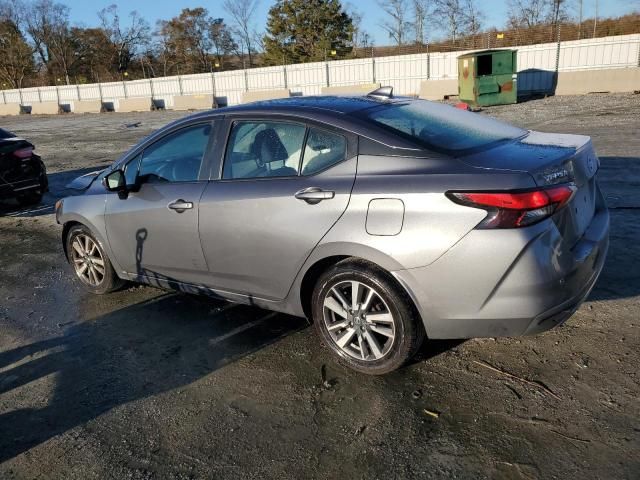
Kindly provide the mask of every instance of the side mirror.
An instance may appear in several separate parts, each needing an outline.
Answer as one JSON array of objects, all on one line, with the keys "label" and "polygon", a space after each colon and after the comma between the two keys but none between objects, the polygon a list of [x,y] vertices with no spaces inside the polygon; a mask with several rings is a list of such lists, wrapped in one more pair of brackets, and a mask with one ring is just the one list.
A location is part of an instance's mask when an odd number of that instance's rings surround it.
[{"label": "side mirror", "polygon": [[113,192],[117,192],[120,198],[125,199],[128,195],[128,191],[126,183],[125,175],[123,170],[118,169],[110,173],[104,177],[103,184],[108,191]]}]

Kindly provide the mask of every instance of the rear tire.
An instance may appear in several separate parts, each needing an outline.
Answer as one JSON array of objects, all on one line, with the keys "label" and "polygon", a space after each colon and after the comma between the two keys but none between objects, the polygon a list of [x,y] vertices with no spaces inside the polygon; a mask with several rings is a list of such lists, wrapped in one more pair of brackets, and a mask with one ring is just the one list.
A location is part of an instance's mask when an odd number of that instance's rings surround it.
[{"label": "rear tire", "polygon": [[19,195],[16,199],[21,206],[32,206],[41,203],[45,192],[48,190],[48,178],[46,174],[46,170],[44,164],[40,161],[41,168],[41,172],[39,181],[40,183],[40,188],[37,190],[33,190],[29,192]]},{"label": "rear tire", "polygon": [[67,256],[76,276],[87,290],[95,294],[106,294],[121,288],[126,282],[118,277],[102,245],[88,228],[82,225],[78,225],[70,228],[67,234],[66,243]]},{"label": "rear tire", "polygon": [[424,327],[414,306],[407,294],[390,275],[368,261],[348,259],[340,262],[322,274],[316,284],[312,298],[312,313],[316,331],[338,360],[348,367],[362,373],[376,375],[386,374],[399,368],[415,355],[425,338]]},{"label": "rear tire", "polygon": [[42,201],[43,195],[43,191],[38,190],[23,194],[17,197],[18,203],[22,206],[32,206],[38,204]]}]

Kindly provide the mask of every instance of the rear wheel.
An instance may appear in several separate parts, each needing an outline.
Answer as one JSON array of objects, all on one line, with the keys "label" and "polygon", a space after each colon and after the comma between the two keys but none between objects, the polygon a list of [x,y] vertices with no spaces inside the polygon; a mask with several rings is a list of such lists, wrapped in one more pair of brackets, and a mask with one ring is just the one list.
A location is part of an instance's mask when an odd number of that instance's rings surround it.
[{"label": "rear wheel", "polygon": [[367,374],[384,374],[399,368],[417,352],[424,338],[424,329],[412,303],[407,295],[390,276],[372,264],[362,261],[347,260],[339,263],[321,276],[315,287],[312,302],[314,324],[319,334],[341,362],[351,368]]},{"label": "rear wheel", "polygon": [[102,246],[88,228],[78,225],[70,229],[67,236],[67,252],[69,261],[76,275],[86,289],[95,294],[103,294],[111,292],[121,287],[125,282],[117,276]]},{"label": "rear wheel", "polygon": [[40,188],[36,190],[32,190],[28,192],[22,194],[17,197],[18,203],[22,206],[30,206],[35,205],[41,203],[44,194],[48,189],[48,179],[46,175],[46,170],[41,161],[41,173],[39,178]]},{"label": "rear wheel", "polygon": [[17,197],[17,200],[21,206],[30,206],[38,204],[42,201],[43,196],[43,192],[40,190],[36,190],[31,192],[23,194]]}]

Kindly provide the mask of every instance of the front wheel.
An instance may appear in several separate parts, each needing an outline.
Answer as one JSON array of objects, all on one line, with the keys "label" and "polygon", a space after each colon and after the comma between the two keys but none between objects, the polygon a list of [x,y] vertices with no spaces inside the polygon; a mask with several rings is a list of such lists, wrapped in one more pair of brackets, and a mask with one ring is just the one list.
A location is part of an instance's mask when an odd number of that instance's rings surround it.
[{"label": "front wheel", "polygon": [[67,234],[66,245],[68,259],[76,275],[86,289],[95,294],[103,294],[111,292],[121,287],[125,283],[116,274],[109,259],[100,243],[88,228],[79,225],[71,228]]},{"label": "front wheel", "polygon": [[417,352],[424,339],[424,329],[414,306],[405,291],[387,274],[372,264],[363,261],[345,260],[324,273],[317,282],[312,299],[313,318],[316,330],[339,360],[348,367],[367,374],[384,374],[399,368]]}]

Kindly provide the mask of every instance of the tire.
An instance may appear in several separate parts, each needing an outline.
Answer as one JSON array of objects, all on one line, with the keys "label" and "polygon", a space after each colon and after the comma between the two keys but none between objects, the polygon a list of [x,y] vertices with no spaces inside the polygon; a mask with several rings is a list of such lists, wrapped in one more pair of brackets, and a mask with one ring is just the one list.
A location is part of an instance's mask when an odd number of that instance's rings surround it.
[{"label": "tire", "polygon": [[17,202],[22,206],[30,206],[38,204],[42,201],[43,196],[43,192],[40,190],[36,190],[31,192],[23,194],[17,197]]},{"label": "tire", "polygon": [[[350,368],[365,374],[377,375],[386,374],[399,368],[415,355],[424,340],[425,335],[424,328],[415,307],[407,294],[390,275],[371,263],[361,260],[346,259],[340,262],[323,273],[317,281],[312,298],[312,314],[315,327],[320,337],[340,362]],[[357,283],[357,298],[355,311],[352,295],[354,291],[353,282]]]},{"label": "tire", "polygon": [[40,161],[41,172],[39,180],[40,188],[18,196],[16,199],[21,206],[32,206],[41,203],[45,192],[48,191],[48,178],[46,174],[46,169],[43,163]]},{"label": "tire", "polygon": [[77,224],[69,229],[66,239],[66,249],[69,262],[76,276],[87,290],[95,294],[104,294],[112,292],[122,287],[126,282],[118,277],[102,245],[87,227]]}]

